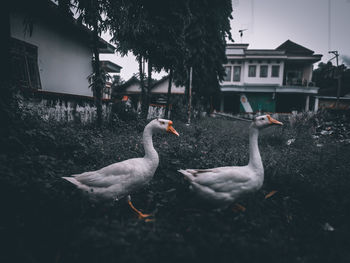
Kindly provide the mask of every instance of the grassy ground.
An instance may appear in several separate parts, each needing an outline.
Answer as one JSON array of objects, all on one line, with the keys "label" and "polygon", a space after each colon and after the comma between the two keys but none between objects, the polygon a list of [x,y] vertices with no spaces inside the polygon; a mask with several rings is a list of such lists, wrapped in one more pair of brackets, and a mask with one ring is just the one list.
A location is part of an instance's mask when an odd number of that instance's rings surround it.
[{"label": "grassy ground", "polygon": [[[152,222],[139,221],[122,199],[117,203],[110,201],[94,202],[59,177],[100,168],[114,162],[143,155],[143,149],[140,143],[144,122],[123,123],[101,130],[77,125],[59,125],[27,120],[21,128],[12,129],[8,136],[1,139],[0,158],[0,198],[1,216],[0,220],[1,262],[179,262],[183,261],[206,262],[350,262],[350,167],[349,120],[338,116],[327,115],[326,119],[318,117],[307,121],[303,119],[296,121],[293,127],[287,122],[283,128],[277,127],[261,132],[259,142],[265,170],[265,180],[263,188],[256,193],[241,199],[239,203],[248,208],[243,212],[234,212],[231,208],[221,211],[213,210],[198,202],[189,189],[187,183],[176,170],[180,168],[207,168],[228,165],[245,165],[248,160],[248,123],[237,121],[209,118],[197,121],[189,127],[177,121],[173,124],[181,136],[158,135],[153,138],[160,157],[160,165],[151,184],[133,195],[134,204],[145,212],[153,212],[156,219]],[[266,200],[265,195],[274,189],[278,192]],[[296,140],[287,145],[289,139]]]}]

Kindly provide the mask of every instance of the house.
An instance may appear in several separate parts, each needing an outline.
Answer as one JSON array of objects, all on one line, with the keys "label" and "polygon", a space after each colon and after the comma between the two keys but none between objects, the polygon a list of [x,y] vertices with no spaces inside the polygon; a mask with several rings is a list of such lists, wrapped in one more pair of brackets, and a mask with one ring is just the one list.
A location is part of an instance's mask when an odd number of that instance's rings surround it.
[{"label": "house", "polygon": [[[20,6],[16,7],[12,7],[10,15],[10,27],[12,42],[11,57],[15,83],[23,89],[30,89],[40,93],[63,94],[75,96],[92,97],[93,93],[89,85],[89,77],[93,71],[92,64],[91,31],[86,27],[70,16],[62,12],[55,3],[50,1],[43,2],[39,9],[34,5],[28,5],[24,8]],[[99,53],[114,54],[115,47],[100,38],[99,41]],[[101,61],[101,67],[106,71],[110,73],[119,73],[121,67],[109,61]],[[103,98],[110,98],[110,88],[107,87]]]},{"label": "house", "polygon": [[[161,79],[156,81],[153,81],[150,89],[151,99],[150,103],[157,106],[162,107],[166,105],[166,101],[168,90],[169,80],[169,76],[166,76]],[[139,79],[134,76],[127,80],[123,85],[119,86],[116,93],[120,96],[126,96],[130,97],[133,102],[139,102],[141,97],[141,85]],[[172,96],[183,96],[185,92],[185,87],[176,85],[175,82],[172,82],[171,93]]]},{"label": "house", "polygon": [[221,93],[219,105],[220,111],[233,113],[254,112],[262,111],[265,112],[285,112],[309,110],[315,99],[312,95],[317,95],[319,89],[311,82],[314,63],[320,61],[322,56],[309,49],[291,41],[288,40],[275,49],[248,49],[249,44],[227,44],[226,50],[227,62],[224,66],[226,75],[221,84]]}]

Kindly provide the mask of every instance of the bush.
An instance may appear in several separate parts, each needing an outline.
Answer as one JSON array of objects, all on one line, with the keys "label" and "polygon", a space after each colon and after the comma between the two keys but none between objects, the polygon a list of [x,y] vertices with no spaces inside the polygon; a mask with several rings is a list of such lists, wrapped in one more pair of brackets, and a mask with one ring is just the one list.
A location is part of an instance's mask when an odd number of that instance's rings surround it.
[{"label": "bush", "polygon": [[[154,144],[160,156],[160,164],[153,179],[149,185],[132,196],[135,205],[155,214],[155,222],[139,221],[123,200],[117,203],[110,201],[93,201],[60,177],[97,169],[118,161],[143,156],[143,149],[140,143],[143,129],[148,121],[136,119],[131,121],[118,120],[118,125],[106,124],[101,130],[92,125],[64,124],[45,122],[38,119],[26,119],[11,126],[7,137],[1,139],[0,168],[0,206],[2,210],[0,221],[0,237],[4,244],[0,258],[1,262],[157,262],[174,262],[187,261],[196,262],[231,261],[242,262],[346,262],[350,259],[349,251],[350,221],[349,165],[350,145],[340,142],[340,134],[348,136],[349,130],[343,116],[331,115],[317,115],[307,120],[299,119],[292,125],[267,129],[260,133],[259,144],[265,170],[265,180],[263,188],[256,193],[242,198],[239,202],[247,208],[246,212],[237,213],[230,210],[213,210],[200,203],[188,188],[188,184],[176,170],[182,168],[206,168],[230,165],[245,165],[248,161],[248,123],[214,118],[195,119],[190,126],[178,121],[174,122],[174,128],[180,133],[180,137],[164,134],[154,135]],[[312,136],[329,127],[336,129],[338,125],[346,128],[340,133],[321,135],[316,139]],[[272,190],[278,191],[268,200],[263,197]],[[295,142],[287,146],[287,140],[295,138]],[[317,146],[322,138],[323,147]]]}]

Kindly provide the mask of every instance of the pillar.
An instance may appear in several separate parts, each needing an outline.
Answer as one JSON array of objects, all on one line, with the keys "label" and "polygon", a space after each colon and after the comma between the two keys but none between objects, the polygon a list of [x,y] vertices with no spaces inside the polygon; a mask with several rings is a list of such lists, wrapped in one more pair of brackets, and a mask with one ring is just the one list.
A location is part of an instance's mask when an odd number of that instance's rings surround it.
[{"label": "pillar", "polygon": [[309,110],[309,105],[310,97],[308,94],[306,97],[305,107],[305,111],[308,112]]},{"label": "pillar", "polygon": [[314,112],[317,112],[318,111],[319,103],[319,98],[317,97],[315,97],[314,108]]},{"label": "pillar", "polygon": [[224,112],[224,97],[223,92],[220,97],[220,112]]}]

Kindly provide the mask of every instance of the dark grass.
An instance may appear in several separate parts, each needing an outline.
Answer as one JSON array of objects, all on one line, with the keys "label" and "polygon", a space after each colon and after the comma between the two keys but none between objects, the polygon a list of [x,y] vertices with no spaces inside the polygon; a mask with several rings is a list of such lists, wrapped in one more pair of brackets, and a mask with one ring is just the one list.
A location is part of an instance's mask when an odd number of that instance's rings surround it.
[{"label": "dark grass", "polygon": [[[197,200],[188,188],[188,184],[176,170],[180,168],[206,168],[230,165],[245,165],[248,161],[248,123],[237,121],[209,118],[197,121],[189,127],[180,122],[175,122],[174,126],[181,134],[179,138],[167,134],[154,136],[154,142],[160,156],[160,164],[153,180],[148,186],[132,196],[135,205],[147,213],[153,212],[156,219],[152,222],[139,221],[122,199],[118,202],[108,201],[94,201],[59,177],[100,168],[114,162],[143,155],[141,136],[145,122],[124,123],[99,130],[89,126],[51,124],[27,119],[22,127],[14,127],[7,138],[3,138],[0,156],[0,192],[1,216],[0,220],[1,262],[214,262],[350,262],[350,144],[341,141],[349,135],[348,119],[339,119],[337,123],[325,124],[328,120],[318,117],[307,121],[299,120],[299,125],[271,128],[260,133],[259,143],[265,169],[265,180],[263,188],[256,193],[242,198],[239,202],[247,208],[245,212],[235,212],[231,209],[213,210]],[[313,140],[312,135],[329,126],[334,129],[345,122],[345,129]],[[272,190],[279,191],[268,200],[263,197]],[[295,137],[295,142],[288,146],[286,141]],[[334,231],[327,230],[327,224],[333,227]]]}]

